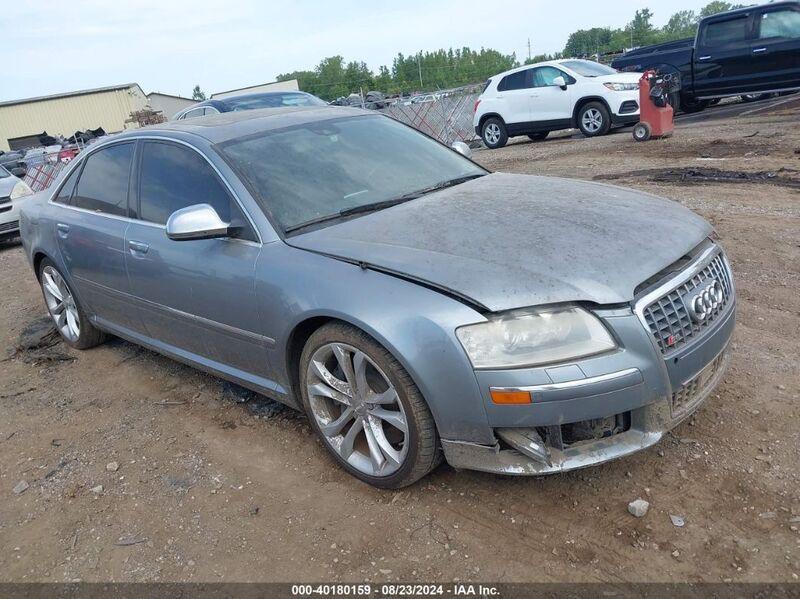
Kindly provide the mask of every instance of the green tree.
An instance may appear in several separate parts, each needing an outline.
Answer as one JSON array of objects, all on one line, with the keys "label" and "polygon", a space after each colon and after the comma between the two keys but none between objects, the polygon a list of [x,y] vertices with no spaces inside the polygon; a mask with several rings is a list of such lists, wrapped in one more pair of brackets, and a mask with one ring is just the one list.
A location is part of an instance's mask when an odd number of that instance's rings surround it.
[{"label": "green tree", "polygon": [[700,18],[702,18],[730,10],[744,7],[746,5],[738,4],[734,4],[721,0],[714,0],[705,6],[700,12]]},{"label": "green tree", "polygon": [[195,85],[192,92],[192,99],[198,101],[202,101],[206,100],[206,95],[201,89],[199,85]]},{"label": "green tree", "polygon": [[570,57],[589,56],[605,50],[611,41],[613,36],[612,30],[608,28],[595,27],[587,30],[579,30],[571,34],[563,51],[563,55]]},{"label": "green tree", "polygon": [[684,10],[673,14],[661,31],[664,41],[692,37],[696,32],[698,19],[698,15],[693,10]]}]

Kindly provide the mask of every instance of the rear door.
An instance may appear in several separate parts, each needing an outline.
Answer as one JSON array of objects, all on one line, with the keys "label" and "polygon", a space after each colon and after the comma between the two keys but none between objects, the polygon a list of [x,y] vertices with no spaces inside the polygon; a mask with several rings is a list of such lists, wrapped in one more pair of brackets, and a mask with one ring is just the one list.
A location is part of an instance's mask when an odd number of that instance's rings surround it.
[{"label": "rear door", "polygon": [[[567,73],[549,65],[533,69],[532,77],[531,102],[531,120],[536,122],[537,126],[557,128],[563,126],[570,126],[572,111],[572,85],[577,81]],[[563,89],[554,83],[554,79],[561,76],[567,84],[567,90]]]},{"label": "rear door", "polygon": [[140,326],[130,302],[128,281],[125,269],[124,250],[125,233],[128,226],[128,202],[132,161],[135,145],[133,141],[111,145],[93,152],[84,160],[74,190],[70,189],[72,176],[67,180],[54,201],[65,205],[57,221],[55,234],[70,277],[80,298],[87,304],[90,313],[111,324],[135,330]]},{"label": "rear door", "polygon": [[800,87],[800,5],[785,5],[777,7],[764,6],[755,14],[755,38],[751,46],[752,61],[755,68],[754,79],[759,90],[775,90]]},{"label": "rear door", "polygon": [[699,35],[694,55],[694,94],[698,97],[719,96],[729,94],[747,93],[755,89],[754,78],[757,68],[751,59],[751,44],[753,20],[753,12],[746,12],[712,19],[706,22]]},{"label": "rear door", "polygon": [[525,69],[508,75],[502,78],[497,87],[498,97],[501,101],[502,111],[501,115],[506,124],[522,124],[530,121],[531,83],[530,77],[532,69]]},{"label": "rear door", "polygon": [[[268,372],[265,339],[259,332],[258,305],[254,288],[254,269],[261,247],[257,234],[211,164],[195,149],[172,141],[142,141],[138,172],[138,200],[135,214],[126,235],[125,255],[131,290],[138,306],[149,337],[180,352],[187,352],[193,361],[214,361],[236,376],[245,377],[245,373],[264,377]],[[232,223],[239,231],[234,238],[175,241],[167,237],[165,227],[167,219],[176,210],[200,203],[210,204],[224,221]]]}]

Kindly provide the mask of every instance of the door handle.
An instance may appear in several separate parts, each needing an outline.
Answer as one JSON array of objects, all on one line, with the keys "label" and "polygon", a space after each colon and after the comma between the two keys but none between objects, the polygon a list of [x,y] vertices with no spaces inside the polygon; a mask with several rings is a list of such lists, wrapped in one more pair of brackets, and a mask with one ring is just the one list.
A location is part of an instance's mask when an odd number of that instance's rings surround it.
[{"label": "door handle", "polygon": [[711,59],[712,57],[709,55],[704,55],[706,56],[702,56],[698,57],[698,61],[707,61]]},{"label": "door handle", "polygon": [[766,47],[762,47],[760,48],[756,48],[752,50],[752,54],[758,54],[763,53],[767,51],[767,49]]},{"label": "door handle", "polygon": [[141,254],[146,254],[149,249],[149,245],[145,243],[137,241],[131,240],[128,243],[130,249],[132,253]]},{"label": "door handle", "polygon": [[57,229],[58,235],[63,238],[67,237],[70,230],[70,229],[69,225],[62,223],[57,223],[56,227]]}]

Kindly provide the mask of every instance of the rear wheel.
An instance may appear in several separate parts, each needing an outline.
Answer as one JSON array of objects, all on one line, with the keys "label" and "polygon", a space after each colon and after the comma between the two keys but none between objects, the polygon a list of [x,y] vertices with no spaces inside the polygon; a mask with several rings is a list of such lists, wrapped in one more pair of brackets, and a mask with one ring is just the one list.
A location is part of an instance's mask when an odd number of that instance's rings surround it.
[{"label": "rear wheel", "polygon": [[605,105],[599,102],[589,102],[580,108],[577,116],[578,126],[584,136],[591,137],[603,135],[607,134],[611,126],[610,114]]},{"label": "rear wheel", "polygon": [[709,102],[706,100],[701,100],[689,99],[685,97],[681,97],[680,102],[681,111],[688,114],[700,112],[709,106]]},{"label": "rear wheel", "polygon": [[530,134],[528,134],[528,138],[533,141],[541,141],[545,139],[546,139],[549,134],[549,131],[544,131],[542,132],[538,132]]},{"label": "rear wheel", "polygon": [[45,259],[40,263],[39,278],[41,287],[48,310],[59,333],[67,344],[77,349],[87,349],[100,344],[107,339],[107,335],[93,326],[84,312],[79,302],[66,281],[52,261]]},{"label": "rear wheel", "polygon": [[505,146],[508,140],[508,134],[504,122],[500,119],[496,117],[491,117],[484,122],[481,130],[482,138],[484,143],[488,148],[493,149],[499,148]]},{"label": "rear wheel", "polygon": [[309,339],[301,355],[300,376],[302,399],[311,424],[334,459],[349,473],[363,481],[380,488],[399,488],[411,484],[435,468],[441,460],[438,436],[432,415],[415,384],[400,363],[384,348],[362,331],[344,323],[331,323],[317,330]]}]

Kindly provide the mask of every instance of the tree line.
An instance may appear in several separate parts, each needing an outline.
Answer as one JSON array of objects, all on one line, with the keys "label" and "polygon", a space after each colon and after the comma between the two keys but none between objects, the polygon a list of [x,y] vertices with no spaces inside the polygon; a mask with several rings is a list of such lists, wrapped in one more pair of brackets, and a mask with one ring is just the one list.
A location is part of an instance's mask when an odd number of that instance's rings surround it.
[{"label": "tree line", "polygon": [[[297,79],[301,89],[328,101],[360,91],[376,90],[389,94],[406,94],[424,90],[447,89],[481,82],[500,72],[519,66],[520,62],[515,53],[505,54],[493,49],[474,50],[468,47],[457,49],[442,49],[410,55],[398,54],[393,60],[391,66],[380,66],[377,72],[373,72],[364,61],[347,61],[340,55],[324,58],[313,70],[300,70],[277,75],[279,81]],[[601,59],[603,55],[645,45],[693,37],[700,18],[742,6],[719,0],[713,0],[699,11],[685,10],[674,13],[663,27],[655,27],[652,22],[653,12],[645,8],[636,11],[631,21],[621,28],[597,27],[575,31],[569,37],[563,50],[550,54],[542,54],[528,58],[525,64],[567,57],[587,57]],[[196,99],[202,94],[198,85],[193,92]]]}]

